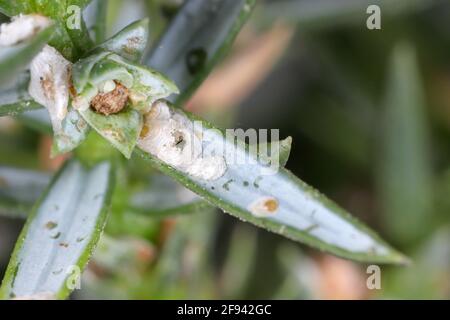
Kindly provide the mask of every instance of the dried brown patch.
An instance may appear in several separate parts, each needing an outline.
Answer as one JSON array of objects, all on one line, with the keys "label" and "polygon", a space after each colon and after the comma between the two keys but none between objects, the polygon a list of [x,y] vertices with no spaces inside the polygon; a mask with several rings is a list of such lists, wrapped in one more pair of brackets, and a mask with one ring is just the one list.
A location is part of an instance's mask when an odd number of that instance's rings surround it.
[{"label": "dried brown patch", "polygon": [[271,212],[275,212],[278,208],[278,201],[274,199],[270,199],[266,201],[265,200],[264,206],[267,211],[273,213]]},{"label": "dried brown patch", "polygon": [[40,84],[43,90],[44,94],[45,97],[49,100],[55,100],[55,94],[54,79],[51,78],[51,76],[45,75],[45,77],[41,77],[40,80]]},{"label": "dried brown patch", "polygon": [[273,197],[261,197],[252,203],[248,208],[249,211],[254,215],[258,217],[266,217],[268,216],[276,213],[279,207],[279,203],[277,199]]},{"label": "dried brown patch", "polygon": [[72,98],[74,98],[78,95],[77,94],[76,90],[73,84],[72,77],[72,68],[70,65],[68,68],[68,77],[69,89],[69,93]]},{"label": "dried brown patch", "polygon": [[142,41],[143,40],[139,37],[132,37],[128,39],[127,40],[127,44],[122,47],[123,50],[129,54],[134,54],[138,47]]},{"label": "dried brown patch", "polygon": [[50,230],[51,230],[57,227],[59,225],[56,222],[52,221],[48,221],[45,225],[46,228]]},{"label": "dried brown patch", "polygon": [[142,139],[146,137],[149,131],[149,127],[146,125],[144,125],[140,133],[140,138]]},{"label": "dried brown patch", "polygon": [[129,94],[129,90],[124,86],[116,81],[116,86],[114,90],[110,92],[106,93],[100,93],[92,99],[91,103],[91,107],[96,111],[101,114],[106,115],[115,114],[119,112],[124,109],[128,101]]}]

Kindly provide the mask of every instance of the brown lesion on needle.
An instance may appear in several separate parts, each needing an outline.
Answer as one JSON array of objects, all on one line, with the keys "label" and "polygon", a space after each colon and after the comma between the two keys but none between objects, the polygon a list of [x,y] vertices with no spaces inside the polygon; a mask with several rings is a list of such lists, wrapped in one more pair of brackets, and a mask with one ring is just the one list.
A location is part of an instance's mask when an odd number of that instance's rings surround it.
[{"label": "brown lesion on needle", "polygon": [[124,86],[118,82],[115,81],[115,87],[112,91],[105,93],[100,93],[95,96],[91,101],[90,106],[97,112],[104,115],[116,114],[124,109],[128,102],[129,94],[129,90]]}]

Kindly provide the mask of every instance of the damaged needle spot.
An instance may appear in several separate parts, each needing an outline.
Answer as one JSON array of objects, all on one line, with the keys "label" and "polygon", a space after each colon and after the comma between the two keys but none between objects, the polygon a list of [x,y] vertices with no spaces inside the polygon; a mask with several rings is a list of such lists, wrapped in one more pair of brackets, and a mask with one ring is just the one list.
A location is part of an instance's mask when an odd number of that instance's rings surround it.
[{"label": "damaged needle spot", "polygon": [[49,221],[45,224],[45,228],[49,230],[51,230],[57,227],[59,225],[55,222],[53,221]]},{"label": "damaged needle spot", "polygon": [[115,87],[110,91],[104,90],[108,92],[103,92],[96,95],[92,100],[90,104],[93,109],[99,113],[105,115],[115,114],[123,110],[127,104],[129,95],[129,90],[124,86],[118,82],[114,81]]},{"label": "damaged needle spot", "polygon": [[248,208],[251,213],[255,216],[260,217],[266,217],[276,213],[277,209],[278,211],[279,204],[277,199],[273,197],[261,197],[252,203]]}]

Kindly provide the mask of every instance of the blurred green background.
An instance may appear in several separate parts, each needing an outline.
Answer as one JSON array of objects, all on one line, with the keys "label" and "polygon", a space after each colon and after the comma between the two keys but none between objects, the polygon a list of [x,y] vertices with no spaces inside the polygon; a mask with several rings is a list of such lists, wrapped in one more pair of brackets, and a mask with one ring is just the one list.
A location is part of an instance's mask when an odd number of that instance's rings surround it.
[{"label": "blurred green background", "polygon": [[[450,2],[443,0],[266,0],[260,0],[251,19],[239,36],[232,51],[187,104],[186,108],[204,116],[222,127],[280,129],[281,137],[292,136],[294,142],[287,168],[377,230],[386,240],[411,257],[413,263],[406,267],[381,267],[381,290],[368,290],[366,266],[329,256],[238,221],[205,206],[183,208],[175,217],[162,214],[156,218],[137,212],[127,213],[124,204],[131,199],[138,202],[145,198],[146,206],[171,204],[193,196],[167,178],[149,169],[138,158],[131,161],[114,198],[113,212],[100,245],[83,278],[82,289],[72,294],[75,299],[100,298],[138,299],[197,298],[270,299],[373,299],[398,298],[450,299]],[[0,118],[0,164],[26,168],[54,170],[61,160],[48,160],[49,138],[39,136],[25,124],[8,118]],[[111,4],[108,14],[108,33],[112,34],[131,21],[146,15],[150,16],[153,44],[184,1],[170,0],[127,1],[109,0]],[[0,275],[4,272],[23,220],[14,218],[0,218]],[[381,31],[366,28],[367,8],[372,3],[381,7]]]}]

